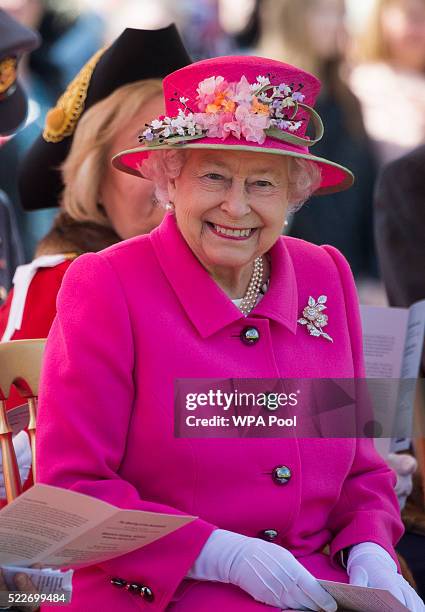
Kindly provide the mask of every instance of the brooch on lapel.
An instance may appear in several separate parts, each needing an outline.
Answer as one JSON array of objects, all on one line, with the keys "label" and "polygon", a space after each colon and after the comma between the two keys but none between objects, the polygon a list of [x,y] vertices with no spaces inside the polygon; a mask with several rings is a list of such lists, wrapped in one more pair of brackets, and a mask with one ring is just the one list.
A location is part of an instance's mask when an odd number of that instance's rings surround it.
[{"label": "brooch on lapel", "polygon": [[311,336],[322,337],[332,342],[333,340],[323,329],[328,323],[328,316],[321,312],[327,308],[325,304],[327,300],[327,296],[321,295],[316,302],[313,297],[309,296],[308,305],[303,309],[302,318],[299,318],[297,322],[301,325],[306,326]]}]

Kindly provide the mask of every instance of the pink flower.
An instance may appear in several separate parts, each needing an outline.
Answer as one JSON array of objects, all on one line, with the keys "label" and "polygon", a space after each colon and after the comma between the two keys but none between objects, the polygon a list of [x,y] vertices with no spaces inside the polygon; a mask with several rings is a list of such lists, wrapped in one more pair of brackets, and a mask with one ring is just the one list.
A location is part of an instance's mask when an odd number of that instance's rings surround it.
[{"label": "pink flower", "polygon": [[266,115],[253,113],[247,107],[239,106],[235,113],[235,118],[241,128],[241,132],[247,141],[256,142],[260,144],[264,143],[266,136],[265,131],[270,125],[270,117]]},{"label": "pink flower", "polygon": [[213,104],[218,95],[227,91],[229,86],[222,76],[210,77],[200,82],[197,89],[197,100],[199,109],[202,113],[209,104]]},{"label": "pink flower", "polygon": [[235,92],[233,99],[240,106],[247,107],[251,105],[253,98],[253,93],[251,89],[251,86],[247,80],[245,76],[242,76],[240,80],[236,85]]},{"label": "pink flower", "polygon": [[222,138],[224,137],[222,124],[220,120],[220,113],[195,113],[194,118],[196,123],[201,126],[202,130],[206,131],[207,135],[212,138]]}]

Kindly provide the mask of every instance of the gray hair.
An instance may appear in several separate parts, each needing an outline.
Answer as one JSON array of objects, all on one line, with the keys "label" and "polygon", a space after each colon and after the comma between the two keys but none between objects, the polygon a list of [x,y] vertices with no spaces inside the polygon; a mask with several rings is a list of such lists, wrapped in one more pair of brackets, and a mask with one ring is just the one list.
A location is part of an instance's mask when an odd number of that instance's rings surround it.
[{"label": "gray hair", "polygon": [[[155,184],[155,196],[159,204],[165,207],[169,203],[168,190],[168,180],[179,176],[187,157],[188,150],[165,149],[160,151],[154,151],[139,165],[139,170],[145,178],[149,179]],[[306,159],[288,156],[289,196],[289,212],[293,213],[298,210],[309,197],[319,188],[321,181],[321,170],[317,164]]]}]

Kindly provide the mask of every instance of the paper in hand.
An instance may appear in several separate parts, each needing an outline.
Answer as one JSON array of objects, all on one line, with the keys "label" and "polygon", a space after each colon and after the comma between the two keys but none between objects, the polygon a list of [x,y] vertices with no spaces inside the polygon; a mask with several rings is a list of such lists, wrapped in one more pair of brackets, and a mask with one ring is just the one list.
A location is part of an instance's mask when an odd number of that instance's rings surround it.
[{"label": "paper in hand", "polygon": [[14,577],[16,573],[24,573],[30,578],[34,586],[40,594],[50,595],[51,594],[64,594],[69,601],[72,590],[72,580],[73,570],[66,571],[54,570],[47,568],[40,569],[9,566],[0,566],[6,583],[10,591],[16,591],[16,587],[14,581]]},{"label": "paper in hand", "polygon": [[337,602],[339,611],[368,612],[409,612],[408,608],[399,602],[389,591],[367,587],[356,586],[343,583],[329,581],[319,580],[319,582],[322,586]]}]

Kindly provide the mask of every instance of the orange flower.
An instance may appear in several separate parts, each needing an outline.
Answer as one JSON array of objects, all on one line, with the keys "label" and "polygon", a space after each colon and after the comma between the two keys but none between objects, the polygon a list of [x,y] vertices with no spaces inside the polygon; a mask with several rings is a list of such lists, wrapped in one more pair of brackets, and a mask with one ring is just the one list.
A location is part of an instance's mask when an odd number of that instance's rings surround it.
[{"label": "orange flower", "polygon": [[256,96],[253,96],[252,109],[255,113],[268,115],[269,113],[269,106],[261,103],[258,100]]},{"label": "orange flower", "polygon": [[226,100],[226,93],[224,92],[220,92],[216,97],[214,101],[214,104],[218,106],[222,106],[225,104]]},{"label": "orange flower", "polygon": [[215,104],[208,104],[205,109],[205,112],[208,113],[216,113],[220,111],[221,110],[220,107]]},{"label": "orange flower", "polygon": [[229,112],[233,113],[235,109],[236,105],[232,100],[227,100],[223,105],[223,109],[225,112]]}]

